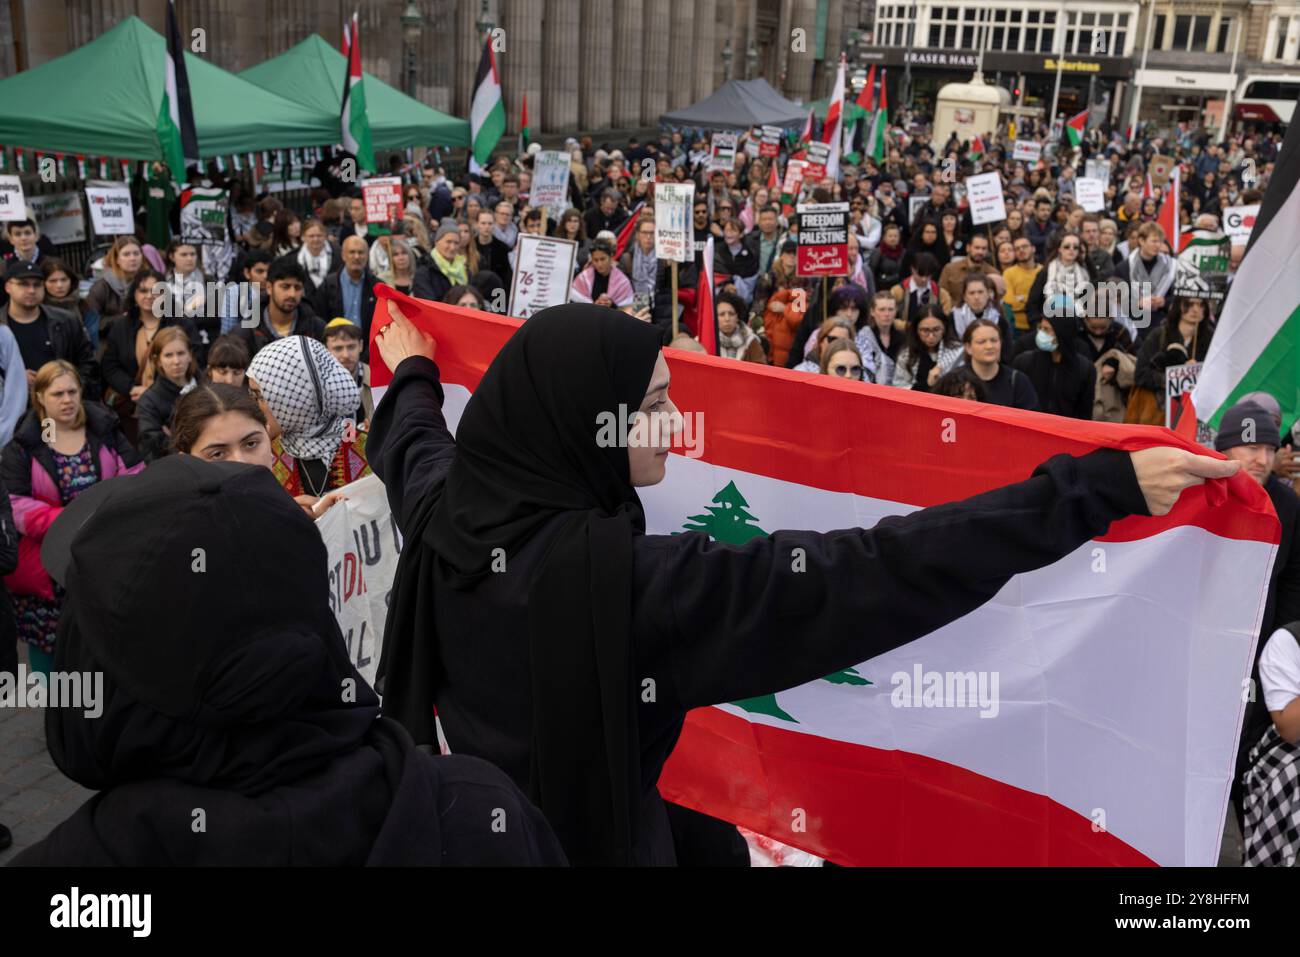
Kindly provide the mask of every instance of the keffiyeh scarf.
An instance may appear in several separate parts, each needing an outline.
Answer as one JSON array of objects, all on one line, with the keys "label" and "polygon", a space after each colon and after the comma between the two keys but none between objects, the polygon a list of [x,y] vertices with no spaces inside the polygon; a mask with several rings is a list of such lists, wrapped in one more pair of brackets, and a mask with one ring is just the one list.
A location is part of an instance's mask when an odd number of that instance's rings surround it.
[{"label": "keffiyeh scarf", "polygon": [[255,380],[273,415],[282,429],[281,442],[285,450],[296,458],[329,462],[335,455],[360,404],[360,389],[352,376],[321,342],[305,336],[287,336],[265,346],[258,352],[248,370],[248,375]]}]

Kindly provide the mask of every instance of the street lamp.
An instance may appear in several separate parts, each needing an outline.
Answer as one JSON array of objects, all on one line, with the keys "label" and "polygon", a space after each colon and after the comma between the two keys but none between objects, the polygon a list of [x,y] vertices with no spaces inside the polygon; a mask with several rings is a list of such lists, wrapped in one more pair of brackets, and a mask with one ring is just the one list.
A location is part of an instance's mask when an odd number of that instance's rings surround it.
[{"label": "street lamp", "polygon": [[413,0],[409,0],[400,18],[406,46],[406,91],[408,95],[415,97],[417,66],[417,49],[421,36],[424,20],[419,8]]},{"label": "street lamp", "polygon": [[489,7],[488,0],[482,0],[479,18],[476,23],[481,37],[487,34],[496,26]]},{"label": "street lamp", "polygon": [[745,56],[746,60],[746,79],[753,79],[756,73],[759,54],[757,47],[751,39],[748,45]]},{"label": "street lamp", "polygon": [[724,65],[724,82],[731,80],[731,65],[734,55],[732,50],[730,37],[728,38],[721,53],[721,57]]}]

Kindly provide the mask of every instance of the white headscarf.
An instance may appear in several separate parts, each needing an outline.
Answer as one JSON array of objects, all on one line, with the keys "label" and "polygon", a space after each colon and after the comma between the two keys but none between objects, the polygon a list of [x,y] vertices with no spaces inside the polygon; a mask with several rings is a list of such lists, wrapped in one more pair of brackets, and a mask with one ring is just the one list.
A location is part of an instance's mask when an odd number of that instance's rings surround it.
[{"label": "white headscarf", "polygon": [[297,459],[331,461],[338,450],[348,426],[360,405],[360,390],[354,378],[320,341],[295,334],[277,340],[259,349],[248,370],[248,375],[255,380],[273,415],[282,429],[281,442],[286,451]]}]

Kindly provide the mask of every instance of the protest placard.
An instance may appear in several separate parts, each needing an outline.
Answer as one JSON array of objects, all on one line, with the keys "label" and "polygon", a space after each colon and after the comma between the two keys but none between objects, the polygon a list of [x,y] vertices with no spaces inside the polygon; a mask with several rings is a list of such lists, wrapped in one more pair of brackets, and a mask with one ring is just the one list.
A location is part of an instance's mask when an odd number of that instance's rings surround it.
[{"label": "protest placard", "polygon": [[577,253],[577,242],[533,234],[519,234],[516,250],[516,261],[511,284],[509,315],[525,320],[544,308],[568,303]]},{"label": "protest placard", "polygon": [[849,203],[829,203],[800,205],[797,209],[798,242],[796,274],[803,277],[840,276],[848,274],[848,233]]},{"label": "protest placard", "polygon": [[1036,163],[1041,158],[1042,146],[1040,142],[1028,140],[1016,140],[1013,147],[1012,160]]},{"label": "protest placard", "polygon": [[826,176],[826,171],[830,156],[830,145],[822,142],[813,142],[808,145],[806,153],[807,166],[804,172],[805,178],[812,182],[818,182]]},{"label": "protest placard", "polygon": [[132,202],[129,188],[124,182],[110,185],[87,186],[85,190],[90,211],[92,230],[97,235],[128,235],[134,233],[134,224]]},{"label": "protest placard", "polygon": [[75,191],[54,194],[36,195],[30,198],[30,205],[41,234],[51,242],[57,245],[82,241],[86,238],[85,219],[82,208],[80,194]]},{"label": "protest placard", "polygon": [[569,205],[570,155],[561,151],[540,151],[534,159],[533,176],[530,197],[530,205],[544,209],[549,221],[557,222]]},{"label": "protest placard", "polygon": [[760,157],[767,158],[777,157],[780,152],[780,144],[782,132],[781,127],[765,125],[761,128],[762,134],[759,152]]},{"label": "protest placard", "polygon": [[362,191],[366,209],[367,222],[371,225],[388,223],[402,218],[402,182],[400,177],[381,177],[364,180],[362,184]]},{"label": "protest placard", "polygon": [[655,240],[656,258],[684,263],[691,260],[694,254],[693,239],[692,208],[694,185],[690,183],[679,184],[657,183],[655,187]]},{"label": "protest placard", "polygon": [[27,212],[23,188],[20,177],[16,175],[0,175],[0,222],[6,222],[27,219]]},{"label": "protest placard", "polygon": [[1003,189],[1000,175],[996,170],[988,173],[967,177],[965,181],[967,185],[971,220],[974,225],[1004,221],[1007,217]]},{"label": "protest placard", "polygon": [[1228,207],[1225,211],[1224,223],[1225,231],[1234,246],[1246,246],[1259,212],[1260,204],[1253,205]]},{"label": "protest placard", "polygon": [[1075,182],[1075,195],[1080,207],[1088,212],[1099,212],[1105,210],[1105,185],[1101,180],[1087,177],[1078,177]]},{"label": "protest placard", "polygon": [[731,171],[735,166],[735,157],[738,136],[735,132],[717,132],[713,134],[710,156],[709,170]]}]

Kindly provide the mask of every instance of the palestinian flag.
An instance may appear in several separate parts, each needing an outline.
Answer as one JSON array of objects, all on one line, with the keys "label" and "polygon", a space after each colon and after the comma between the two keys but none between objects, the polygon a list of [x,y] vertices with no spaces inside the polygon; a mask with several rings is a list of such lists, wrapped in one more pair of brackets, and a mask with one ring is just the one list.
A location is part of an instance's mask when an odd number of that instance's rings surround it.
[{"label": "palestinian flag", "polygon": [[527,150],[531,141],[531,133],[529,123],[527,97],[525,92],[522,99],[521,116],[519,138],[519,153],[524,154]]},{"label": "palestinian flag", "polygon": [[869,68],[868,76],[854,104],[852,121],[846,132],[844,147],[846,157],[856,164],[861,159],[863,117],[867,117],[868,123],[874,119],[874,102],[875,64]]},{"label": "palestinian flag", "polygon": [[1243,260],[1231,285],[1206,359],[1192,396],[1199,419],[1217,427],[1224,411],[1249,391],[1266,391],[1277,399],[1282,408],[1284,434],[1300,417],[1300,123],[1293,123],[1287,130],[1280,154],[1261,204]]},{"label": "palestinian flag", "polygon": [[631,211],[627,221],[620,230],[617,236],[616,252],[614,258],[616,262],[621,258],[635,234],[640,222],[641,214],[645,207],[644,199]]},{"label": "palestinian flag", "polygon": [[1086,134],[1088,119],[1088,110],[1086,109],[1067,121],[1064,126],[1064,133],[1070,146],[1077,148]]},{"label": "palestinian flag", "polygon": [[[498,72],[490,35],[485,40],[477,71],[470,118],[473,165],[480,169],[486,166],[506,127],[506,118]],[[472,165],[471,172],[477,172]]]},{"label": "palestinian flag", "polygon": [[977,161],[983,158],[986,153],[985,145],[981,136],[977,134],[971,141],[968,153],[968,158],[973,161]]},{"label": "palestinian flag", "polygon": [[714,300],[714,266],[715,238],[711,233],[705,242],[703,254],[703,267],[697,271],[697,286],[695,303],[698,340],[708,354],[714,356],[718,355],[718,338]]},{"label": "palestinian flag", "polygon": [[358,14],[354,12],[350,22],[343,27],[343,52],[346,58],[347,68],[343,87],[340,120],[342,144],[345,150],[355,156],[359,169],[370,172],[377,172],[367,111],[364,78],[361,61]]},{"label": "palestinian flag", "polygon": [[[1217,857],[1244,707],[1243,694],[1280,527],[1264,490],[1243,474],[1188,490],[1167,517],[1125,519],[1056,563],[1015,574],[989,603],[892,651],[794,688],[692,711],[658,786],[666,799],[731,821],[839,863],[863,865],[1214,865]],[[639,490],[651,534],[704,531],[720,542],[753,547],[752,578],[761,584],[769,534],[781,529],[853,529],[1024,479],[1049,456],[1110,447],[1132,450],[1157,442],[1199,448],[1159,430],[1044,415],[667,349],[674,400],[689,420],[702,421],[701,456],[672,455],[664,483]],[[487,366],[519,322],[407,298],[381,284],[377,313],[384,316],[389,297],[438,341],[446,423],[453,430]],[[981,571],[954,562],[931,570],[936,589]],[[770,616],[728,622],[738,647],[750,630],[770,630]],[[391,375],[372,343],[372,381],[377,402]],[[774,639],[803,640],[796,615]],[[809,602],[852,600],[804,591]],[[849,619],[843,628],[870,630],[872,621]],[[1300,268],[1278,280],[1300,284]]]},{"label": "palestinian flag", "polygon": [[167,46],[164,90],[156,127],[163,158],[178,182],[185,182],[187,161],[198,162],[199,151],[189,83],[185,61],[184,47],[181,41],[175,10],[174,0],[169,0],[167,11]]},{"label": "palestinian flag", "polygon": [[884,162],[886,154],[886,143],[888,123],[888,113],[886,99],[887,70],[881,70],[880,94],[875,117],[872,125],[869,139],[864,150],[867,155],[872,157],[878,165]]},{"label": "palestinian flag", "polygon": [[844,107],[845,86],[846,56],[842,53],[838,68],[836,81],[829,101],[826,120],[822,132],[822,142],[831,146],[826,166],[826,176],[832,179],[838,179],[840,161]]}]

